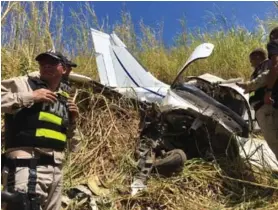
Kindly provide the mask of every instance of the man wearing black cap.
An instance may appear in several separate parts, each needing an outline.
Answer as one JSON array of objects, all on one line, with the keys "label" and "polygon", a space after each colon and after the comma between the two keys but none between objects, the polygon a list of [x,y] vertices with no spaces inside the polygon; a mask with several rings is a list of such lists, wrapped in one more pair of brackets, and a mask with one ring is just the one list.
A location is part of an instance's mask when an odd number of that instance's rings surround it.
[{"label": "man wearing black cap", "polygon": [[[64,74],[60,84],[60,88],[64,91],[68,93],[71,93],[71,89],[69,81],[69,75],[72,70],[72,68],[76,68],[77,66],[77,64],[71,61],[66,57],[59,52],[54,53],[59,56],[64,62],[64,65],[66,69],[66,73]],[[40,73],[37,71],[27,74],[30,76],[35,77],[39,77]]]},{"label": "man wearing black cap", "polygon": [[260,91],[259,96],[263,98],[263,100],[256,104],[256,108],[254,107],[256,111],[256,118],[261,128],[263,135],[269,146],[275,155],[278,160],[278,83],[277,79],[278,71],[278,26],[270,32],[269,41],[267,47],[269,62],[268,70],[261,73],[257,78],[253,79],[250,83],[244,84],[237,84],[246,90],[246,92],[250,92],[247,90],[252,90],[252,87],[263,87],[263,91],[264,92]]},{"label": "man wearing black cap", "polygon": [[267,75],[269,70],[270,62],[267,58],[266,52],[262,49],[261,48],[257,48],[250,53],[249,58],[251,65],[254,69],[254,72],[252,73],[250,81],[244,82],[238,82],[237,85],[244,89],[245,93],[249,93],[250,99],[249,97],[249,102],[250,104],[253,108],[255,112],[256,119],[263,133],[264,133],[268,130],[264,130],[265,128],[264,123],[265,125],[265,116],[261,114],[260,109],[264,104],[264,90],[266,85],[265,82],[266,75]]},{"label": "man wearing black cap", "polygon": [[[72,137],[76,121],[78,117],[78,109],[67,93],[61,90],[60,85],[63,76],[66,75],[66,60],[59,53],[51,52],[46,52],[36,56],[40,69],[40,77],[23,76],[2,81],[1,84],[1,108],[3,113],[5,113],[5,161],[1,163],[4,167],[3,181],[4,189],[10,192],[22,192],[27,195],[25,197],[25,204],[30,205],[29,209],[36,210],[59,210],[61,206],[62,174],[62,163],[64,159],[64,149],[69,138]],[[11,203],[6,206],[6,209],[25,209],[17,203]]]},{"label": "man wearing black cap", "polygon": [[[73,68],[77,67],[77,64],[71,61],[65,56],[61,53],[59,52],[55,52],[55,56],[56,55],[63,60],[63,64],[66,70],[66,72],[63,76],[60,83],[60,88],[63,92],[64,91],[69,94],[72,94],[72,89],[69,80],[69,74],[71,73],[72,69]],[[72,138],[71,139],[68,144],[68,151],[71,152],[76,151],[78,148],[78,144],[79,144],[81,140],[83,135],[79,129],[74,129]],[[40,77],[40,73],[39,71],[35,71],[30,73],[27,75],[31,77],[35,77],[39,78]],[[49,52],[53,53],[53,51],[48,51],[49,54]]]}]

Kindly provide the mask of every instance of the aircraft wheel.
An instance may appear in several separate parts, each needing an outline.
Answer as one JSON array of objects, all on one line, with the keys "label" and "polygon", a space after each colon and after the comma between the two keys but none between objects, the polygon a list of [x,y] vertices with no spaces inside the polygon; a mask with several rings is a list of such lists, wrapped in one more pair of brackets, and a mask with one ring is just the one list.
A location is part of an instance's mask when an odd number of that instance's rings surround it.
[{"label": "aircraft wheel", "polygon": [[182,171],[183,169],[184,164],[187,159],[187,157],[183,150],[179,149],[175,149],[166,153],[166,155],[164,158],[160,159],[159,158],[155,160],[154,165],[154,170],[160,174],[165,176],[168,177],[173,175]]}]

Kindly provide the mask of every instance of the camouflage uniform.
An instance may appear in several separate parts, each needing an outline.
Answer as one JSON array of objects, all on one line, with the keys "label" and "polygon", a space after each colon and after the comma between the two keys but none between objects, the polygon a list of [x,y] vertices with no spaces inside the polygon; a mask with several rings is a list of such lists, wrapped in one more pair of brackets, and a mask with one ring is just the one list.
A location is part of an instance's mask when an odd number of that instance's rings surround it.
[{"label": "camouflage uniform", "polygon": [[[267,142],[272,150],[276,156],[277,160],[278,158],[278,79],[276,76],[276,81],[273,87],[272,86],[271,96],[273,101],[273,105],[264,105],[264,109],[262,114],[265,120],[264,123],[263,127],[265,127],[263,133]],[[278,64],[277,60],[278,52],[278,39],[272,39],[267,45],[268,56],[272,63],[272,67],[271,65],[272,70],[277,71],[278,71],[278,67],[277,69]],[[277,76],[278,72],[276,72]]]},{"label": "camouflage uniform", "polygon": [[[278,160],[278,109],[276,109],[270,104],[264,104],[263,102],[264,92],[262,93],[261,91],[260,95],[260,99],[261,101],[259,103],[253,104],[254,106],[256,118],[260,127],[263,135],[269,146],[275,155]],[[261,71],[261,72],[257,77],[250,81],[246,82],[247,87],[245,88],[245,92],[250,92],[252,96],[252,92],[257,90],[259,89],[264,90],[266,86],[266,82],[268,74],[269,74],[269,70],[264,70],[266,71]],[[259,66],[262,67],[266,67],[264,66]]]},{"label": "camouflage uniform", "polygon": [[251,77],[251,80],[246,82],[247,87],[245,88],[245,92],[249,92],[249,93],[258,89],[266,86],[266,78],[269,72],[269,64],[270,66],[269,60],[264,60],[254,71],[254,72]]},{"label": "camouflage uniform", "polygon": [[264,60],[266,61],[261,62],[255,69],[252,75],[251,76],[251,80],[245,84],[248,86],[246,87],[245,92],[249,92],[249,97],[250,95],[249,101],[250,105],[255,108],[254,109],[256,112],[263,104],[263,100],[265,89],[265,83],[267,75],[269,71],[269,67],[271,64],[269,60]]}]

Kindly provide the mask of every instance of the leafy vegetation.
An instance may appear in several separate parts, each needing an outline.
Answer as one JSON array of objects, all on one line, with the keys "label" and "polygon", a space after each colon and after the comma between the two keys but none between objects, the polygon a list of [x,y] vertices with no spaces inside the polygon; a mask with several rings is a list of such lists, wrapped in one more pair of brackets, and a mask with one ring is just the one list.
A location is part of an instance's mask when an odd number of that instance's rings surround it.
[{"label": "leafy vegetation", "polygon": [[[207,28],[189,31],[186,26],[186,17],[180,20],[182,32],[175,37],[174,46],[166,46],[163,42],[163,23],[159,24],[159,28],[155,30],[148,26],[142,21],[136,23],[132,22],[132,15],[124,9],[121,12],[121,21],[109,26],[109,18],[100,21],[93,8],[93,3],[81,2],[77,10],[71,12],[70,17],[65,17],[62,3],[55,8],[51,2],[2,2],[1,29],[1,39],[2,43],[1,56],[2,79],[25,74],[32,71],[37,70],[38,66],[34,59],[37,54],[53,47],[70,57],[78,64],[76,71],[98,80],[91,37],[89,29],[91,27],[107,32],[115,31],[141,63],[153,74],[159,79],[167,83],[171,82],[189,55],[197,45],[205,41],[215,44],[215,50],[212,56],[191,66],[187,75],[197,75],[208,72],[224,78],[241,77],[248,78],[251,72],[248,56],[253,49],[265,46],[267,40],[265,36],[278,22],[277,8],[273,6],[273,11],[266,20],[257,20],[257,28],[251,32],[227,19],[221,14],[210,13],[207,18]],[[154,209],[278,209],[277,195],[278,184],[269,171],[263,171],[247,167],[239,160],[232,163],[218,161],[208,162],[198,159],[188,161],[181,175],[167,179],[153,176],[148,185],[148,190],[135,197],[130,197],[128,187],[136,170],[135,164],[133,160],[133,153],[138,133],[138,113],[123,99],[116,100],[108,99],[100,95],[84,89],[86,97],[78,96],[78,103],[81,110],[81,118],[79,122],[79,126],[84,135],[79,151],[69,155],[65,169],[64,183],[65,191],[78,184],[83,183],[92,175],[97,175],[106,182],[109,188],[114,193],[100,203],[100,209],[147,209],[147,207]],[[69,209],[85,209],[84,205],[74,203]],[[139,25],[140,33],[135,33],[135,24]]]}]

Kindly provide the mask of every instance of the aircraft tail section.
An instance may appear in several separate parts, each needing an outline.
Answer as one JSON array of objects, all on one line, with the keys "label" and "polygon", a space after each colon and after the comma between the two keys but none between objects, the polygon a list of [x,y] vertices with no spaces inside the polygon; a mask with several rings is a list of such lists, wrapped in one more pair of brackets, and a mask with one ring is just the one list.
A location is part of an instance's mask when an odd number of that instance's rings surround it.
[{"label": "aircraft tail section", "polygon": [[155,78],[155,77],[143,68],[141,64],[137,61],[127,49],[126,46],[115,33],[109,35],[105,33],[92,29],[91,30],[92,36],[96,54],[96,58],[98,70],[100,77],[101,83],[108,86],[113,87],[133,88],[140,87],[158,87],[167,88],[170,86]]}]

